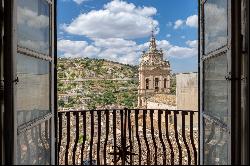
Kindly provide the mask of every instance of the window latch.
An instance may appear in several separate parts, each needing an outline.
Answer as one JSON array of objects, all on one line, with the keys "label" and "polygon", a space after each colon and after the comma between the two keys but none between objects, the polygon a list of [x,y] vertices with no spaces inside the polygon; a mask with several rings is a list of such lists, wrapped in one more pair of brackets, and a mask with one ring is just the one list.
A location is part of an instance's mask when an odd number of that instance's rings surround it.
[{"label": "window latch", "polygon": [[226,80],[228,81],[232,80],[232,76],[230,71],[225,77]]},{"label": "window latch", "polygon": [[19,78],[17,76],[15,80],[13,80],[13,83],[17,84],[19,82]]}]

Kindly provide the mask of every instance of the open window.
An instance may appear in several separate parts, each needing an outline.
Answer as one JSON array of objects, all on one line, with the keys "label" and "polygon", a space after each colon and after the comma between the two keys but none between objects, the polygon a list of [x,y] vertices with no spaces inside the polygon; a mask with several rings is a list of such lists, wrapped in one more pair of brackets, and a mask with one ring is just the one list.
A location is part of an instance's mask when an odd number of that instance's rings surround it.
[{"label": "open window", "polygon": [[231,143],[230,139],[231,135],[231,93],[231,82],[227,78],[231,72],[231,27],[230,29],[231,22],[230,13],[231,5],[230,0],[208,0],[202,2],[202,12],[201,16],[203,21],[201,28],[202,47],[201,52],[201,78],[202,86],[201,84],[202,91],[201,98],[202,106],[200,110],[201,114],[202,127],[201,131],[202,135],[201,142],[203,149],[201,158],[204,164],[230,164],[231,158],[230,150],[231,148]]},{"label": "open window", "polygon": [[5,126],[9,128],[5,132],[5,157],[6,164],[55,164],[55,138],[54,119],[55,115],[54,94],[54,74],[55,55],[54,38],[55,33],[54,24],[55,26],[54,13],[55,1],[49,0],[9,0],[7,3],[5,0],[5,15],[7,22],[5,22],[5,36],[6,34],[4,59],[5,67],[5,105],[5,110],[7,110],[5,116]]},{"label": "open window", "polygon": [[247,160],[243,157],[249,152],[246,152],[244,146],[248,145],[248,142],[241,141],[249,136],[248,132],[243,132],[242,127],[246,130],[246,121],[250,121],[241,115],[246,113],[247,108],[241,100],[242,95],[246,98],[246,93],[241,89],[246,80],[241,67],[247,64],[247,58],[242,58],[244,55],[248,57],[247,52],[242,51],[242,42],[248,42],[248,40],[245,36],[249,34],[244,29],[246,25],[244,22],[248,17],[246,13],[249,10],[246,6],[246,1],[216,0],[202,0],[200,6],[200,38],[199,42],[200,52],[200,122],[200,157],[201,163],[199,164],[214,165],[234,164],[245,163]]}]

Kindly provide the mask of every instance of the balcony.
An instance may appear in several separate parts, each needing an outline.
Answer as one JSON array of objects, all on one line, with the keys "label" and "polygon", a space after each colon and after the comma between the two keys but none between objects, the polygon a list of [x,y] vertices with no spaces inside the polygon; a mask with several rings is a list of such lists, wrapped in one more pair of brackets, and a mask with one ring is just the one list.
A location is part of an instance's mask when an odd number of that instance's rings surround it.
[{"label": "balcony", "polygon": [[194,111],[174,110],[155,110],[123,109],[119,110],[92,110],[70,111],[64,111],[58,112],[58,163],[62,165],[74,164],[79,165],[145,165],[163,165],[192,164],[197,165],[198,159],[197,153],[198,149],[198,134],[196,118],[198,117],[198,112]]}]

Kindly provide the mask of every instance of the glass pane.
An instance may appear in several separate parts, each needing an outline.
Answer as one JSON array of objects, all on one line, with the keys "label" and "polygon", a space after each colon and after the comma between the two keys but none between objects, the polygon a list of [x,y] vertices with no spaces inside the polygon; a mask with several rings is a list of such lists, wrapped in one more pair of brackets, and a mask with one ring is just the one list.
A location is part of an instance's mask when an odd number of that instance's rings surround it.
[{"label": "glass pane", "polygon": [[205,27],[205,54],[206,54],[227,44],[227,0],[207,0],[204,7],[205,12],[204,13],[205,21],[204,19]]},{"label": "glass pane", "polygon": [[224,165],[231,164],[227,162],[229,162],[228,149],[228,139],[230,138],[228,133],[224,130],[218,126],[206,119],[204,119],[204,164],[207,165]]},{"label": "glass pane", "polygon": [[16,107],[17,111],[17,119],[18,125],[27,122],[40,116],[42,116],[50,112],[50,77],[49,70],[50,66],[49,62],[31,57],[18,54],[17,57],[17,73],[19,80],[17,84],[17,103]]},{"label": "glass pane", "polygon": [[226,55],[223,55],[218,57],[206,60],[204,63],[204,112],[208,112],[210,114],[226,123],[227,123],[228,113],[228,81],[224,78],[227,74],[227,59]]},{"label": "glass pane", "polygon": [[49,4],[45,1],[47,0],[18,0],[17,3],[17,27],[18,43],[20,46],[28,48],[42,53],[49,54]]},{"label": "glass pane", "polygon": [[39,165],[46,165],[50,164],[51,149],[50,140],[51,139],[50,132],[50,126],[49,121],[45,121],[19,135],[18,134],[17,141],[17,164],[28,165]]}]

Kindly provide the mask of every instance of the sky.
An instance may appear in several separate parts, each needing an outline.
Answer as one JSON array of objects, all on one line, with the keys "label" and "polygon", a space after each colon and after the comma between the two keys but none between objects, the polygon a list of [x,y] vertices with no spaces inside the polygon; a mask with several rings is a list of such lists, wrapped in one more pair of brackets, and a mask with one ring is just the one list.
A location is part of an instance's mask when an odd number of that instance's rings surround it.
[{"label": "sky", "polygon": [[106,59],[126,64],[139,65],[141,55],[143,50],[147,50],[152,29],[153,27],[157,42],[157,48],[163,50],[164,54],[164,59],[170,61],[171,69],[173,73],[186,72],[193,72],[197,71],[198,52],[197,51],[197,11],[197,0],[58,0],[58,53],[59,57],[67,57],[76,58],[83,57]]}]

